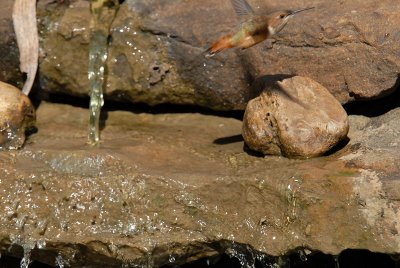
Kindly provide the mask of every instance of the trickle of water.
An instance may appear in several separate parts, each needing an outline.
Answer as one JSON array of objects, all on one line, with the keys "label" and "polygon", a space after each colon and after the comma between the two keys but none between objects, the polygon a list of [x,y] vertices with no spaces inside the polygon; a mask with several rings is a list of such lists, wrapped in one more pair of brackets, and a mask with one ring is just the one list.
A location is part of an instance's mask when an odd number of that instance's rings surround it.
[{"label": "trickle of water", "polygon": [[335,266],[335,268],[340,268],[339,260],[339,256],[334,256]]},{"label": "trickle of water", "polygon": [[288,204],[287,218],[286,219],[287,224],[293,223],[297,218],[297,209],[298,203],[297,205],[298,193],[300,189],[301,181],[301,180],[297,178],[293,177],[292,182],[288,184],[286,191],[287,200]]},{"label": "trickle of water", "polygon": [[247,246],[244,247],[233,242],[231,248],[227,249],[226,253],[231,257],[236,258],[239,262],[242,268],[255,268],[255,261],[256,259],[253,253],[253,250]]},{"label": "trickle of water", "polygon": [[299,254],[299,258],[300,256],[301,261],[305,261],[303,262],[307,261],[307,257],[305,251],[300,249],[298,252]]},{"label": "trickle of water", "polygon": [[36,246],[36,242],[34,241],[26,241],[20,236],[16,236],[10,235],[10,239],[12,242],[9,249],[8,250],[10,251],[12,246],[14,245],[18,245],[22,246],[23,250],[23,257],[20,263],[20,267],[23,268],[28,268],[31,262],[30,255],[31,257],[31,252]]},{"label": "trickle of water", "polygon": [[59,254],[58,254],[55,260],[55,265],[60,268],[68,267],[69,265],[68,261],[64,260],[62,256]]},{"label": "trickle of water", "polygon": [[173,257],[172,253],[169,257],[169,263],[174,263],[176,259],[174,255]]},{"label": "trickle of water", "polygon": [[90,39],[89,62],[88,76],[90,87],[90,106],[88,142],[92,145],[97,144],[100,140],[100,135],[99,124],[101,107],[104,105],[103,93],[104,79],[105,65],[108,55],[108,39],[111,25],[115,17],[119,4],[119,0],[99,0],[97,1],[91,1],[91,30]]},{"label": "trickle of water", "polygon": [[31,253],[31,249],[29,248],[25,248],[24,246],[24,254],[22,259],[20,263],[20,268],[28,268],[31,262],[30,257]]},{"label": "trickle of water", "polygon": [[281,257],[278,257],[277,261],[274,265],[274,266],[271,267],[275,268],[290,268],[291,264],[290,266],[290,260],[289,262],[288,257],[284,256],[279,256]]}]

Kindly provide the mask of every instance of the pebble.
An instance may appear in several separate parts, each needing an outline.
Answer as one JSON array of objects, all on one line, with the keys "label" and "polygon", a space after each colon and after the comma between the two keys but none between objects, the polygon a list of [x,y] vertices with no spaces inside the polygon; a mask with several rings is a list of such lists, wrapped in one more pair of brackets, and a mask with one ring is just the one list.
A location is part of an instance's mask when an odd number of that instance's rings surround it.
[{"label": "pebble", "polygon": [[35,110],[29,98],[17,88],[9,84],[0,81],[0,149],[7,150],[14,149],[18,149],[22,147],[25,141],[25,133],[27,129],[33,127],[36,119]]}]

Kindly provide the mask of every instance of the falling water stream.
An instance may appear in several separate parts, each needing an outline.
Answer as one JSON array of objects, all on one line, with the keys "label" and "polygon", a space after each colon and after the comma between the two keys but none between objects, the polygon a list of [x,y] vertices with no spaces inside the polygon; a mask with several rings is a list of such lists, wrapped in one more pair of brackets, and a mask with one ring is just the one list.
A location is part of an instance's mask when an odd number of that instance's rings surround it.
[{"label": "falling water stream", "polygon": [[89,60],[88,76],[90,87],[90,111],[89,124],[88,143],[95,146],[100,140],[100,132],[99,125],[101,108],[104,104],[103,91],[105,75],[106,61],[108,56],[109,34],[110,27],[116,15],[119,5],[118,0],[91,0],[91,26]]}]

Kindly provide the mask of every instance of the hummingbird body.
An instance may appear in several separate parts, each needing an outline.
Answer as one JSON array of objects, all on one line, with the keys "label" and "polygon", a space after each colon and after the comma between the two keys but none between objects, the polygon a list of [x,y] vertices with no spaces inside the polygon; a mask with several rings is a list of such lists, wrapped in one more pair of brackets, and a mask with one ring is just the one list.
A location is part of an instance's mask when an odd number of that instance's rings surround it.
[{"label": "hummingbird body", "polygon": [[244,49],[252,46],[268,38],[271,34],[268,28],[268,16],[256,16],[248,20],[243,23],[240,30],[235,34],[231,38],[230,42],[236,47],[236,46]]},{"label": "hummingbird body", "polygon": [[294,14],[313,8],[314,7],[291,11],[292,10],[279,11],[266,15],[261,15],[255,14],[253,10],[246,0],[230,0],[237,14],[245,19],[236,33],[227,35],[222,37],[214,43],[206,50],[208,58],[225,49],[236,47],[244,49],[248,48],[257,44],[272,36],[282,30],[290,18],[292,18]]}]

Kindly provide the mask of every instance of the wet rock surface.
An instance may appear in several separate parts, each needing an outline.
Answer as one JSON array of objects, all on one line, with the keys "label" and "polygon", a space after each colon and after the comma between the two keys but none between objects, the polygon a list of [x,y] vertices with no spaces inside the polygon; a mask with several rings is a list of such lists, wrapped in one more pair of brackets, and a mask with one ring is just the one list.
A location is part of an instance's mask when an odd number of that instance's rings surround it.
[{"label": "wet rock surface", "polygon": [[306,248],[336,255],[346,248],[361,248],[376,252],[393,253],[400,252],[399,229],[399,146],[397,142],[400,138],[399,108],[377,118],[350,117],[350,142],[346,147],[330,156],[306,160],[291,160],[277,156],[255,157],[243,152],[243,142],[239,138],[242,122],[236,119],[198,114],[150,114],[122,112],[109,112],[102,134],[103,142],[99,147],[86,146],[87,110],[68,106],[42,103],[38,110],[38,133],[32,135],[24,148],[13,152],[0,152],[0,250],[2,254],[24,256],[53,265],[57,262],[74,266],[111,267],[125,265],[159,266],[172,263],[178,264],[226,253],[246,261],[264,256],[277,256],[299,248]]},{"label": "wet rock surface", "polygon": [[35,120],[35,110],[29,98],[25,95],[17,88],[11,85],[1,82],[0,83],[0,149],[18,149],[24,144],[25,138],[25,132],[29,129],[34,126]]},{"label": "wet rock surface", "polygon": [[[343,1],[334,3],[306,1],[295,7],[292,1],[269,1],[267,8],[262,0],[249,1],[258,11],[316,6],[314,10],[295,17],[275,39],[244,51],[234,50],[227,51],[211,59],[204,59],[203,54],[204,48],[221,35],[232,31],[239,23],[228,1],[216,2],[209,0],[200,2],[192,1],[179,1],[127,0],[122,4],[111,31],[110,56],[108,62],[108,84],[106,90],[106,98],[134,102],[144,102],[151,105],[163,103],[195,104],[220,110],[244,109],[247,101],[254,96],[254,90],[249,87],[261,75],[298,75],[310,77],[324,86],[342,103],[357,99],[374,98],[387,94],[395,88],[399,71],[399,41],[397,12],[400,3],[386,0],[375,3],[366,3],[362,0]],[[89,10],[87,1],[69,1],[70,5],[48,0],[42,0],[37,3],[41,33],[41,87],[48,92],[62,92],[80,96],[87,95],[88,89],[87,75]],[[4,41],[1,51],[13,65],[2,65],[4,81],[18,80],[16,47],[10,45],[12,41]],[[6,11],[1,13],[5,22],[10,21],[6,16],[12,13]],[[5,0],[4,7],[11,6],[12,0]],[[8,23],[7,38],[11,32]]]},{"label": "wet rock surface", "polygon": [[327,89],[309,78],[297,76],[280,81],[271,86],[267,85],[267,87],[260,96],[250,101],[247,106],[244,116],[243,123],[243,136],[246,143],[253,150],[266,154],[283,155],[289,157],[311,157],[323,155],[341,141],[347,137],[349,126],[346,112],[338,101],[331,95]]}]

